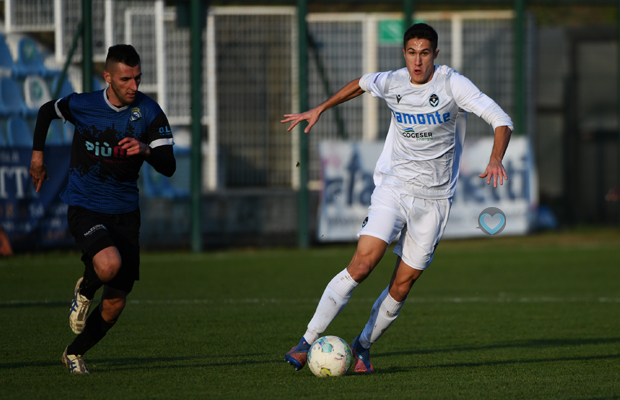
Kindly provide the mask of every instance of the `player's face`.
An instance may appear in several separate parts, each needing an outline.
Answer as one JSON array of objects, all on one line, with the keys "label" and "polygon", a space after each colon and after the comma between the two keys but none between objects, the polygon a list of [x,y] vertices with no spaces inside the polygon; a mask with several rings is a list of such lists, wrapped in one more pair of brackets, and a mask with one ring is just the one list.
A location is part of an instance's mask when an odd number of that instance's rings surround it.
[{"label": "player's face", "polygon": [[135,99],[141,79],[141,68],[140,64],[134,67],[130,67],[123,63],[118,62],[109,64],[103,74],[104,77],[109,86],[107,90],[108,99],[113,105],[121,107],[132,103]]},{"label": "player's face", "polygon": [[433,51],[430,41],[427,39],[413,38],[408,41],[406,46],[403,50],[404,57],[406,61],[406,66],[410,75],[411,82],[414,84],[424,84],[430,81],[434,73],[434,61],[438,54],[439,50]]}]

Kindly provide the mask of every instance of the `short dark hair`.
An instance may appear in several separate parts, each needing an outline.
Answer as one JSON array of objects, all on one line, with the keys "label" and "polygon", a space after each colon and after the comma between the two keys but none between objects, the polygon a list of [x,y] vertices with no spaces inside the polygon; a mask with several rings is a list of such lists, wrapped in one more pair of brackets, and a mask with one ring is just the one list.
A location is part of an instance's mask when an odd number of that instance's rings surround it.
[{"label": "short dark hair", "polygon": [[132,45],[126,44],[118,44],[113,46],[109,47],[108,52],[105,63],[107,68],[109,62],[119,62],[124,64],[130,67],[134,67],[140,64],[140,57],[135,49]]},{"label": "short dark hair", "polygon": [[406,49],[407,43],[410,39],[416,38],[421,39],[425,39],[429,40],[432,47],[433,51],[437,50],[438,42],[438,35],[436,31],[429,25],[424,23],[416,23],[407,29],[404,35],[403,42],[403,48]]}]

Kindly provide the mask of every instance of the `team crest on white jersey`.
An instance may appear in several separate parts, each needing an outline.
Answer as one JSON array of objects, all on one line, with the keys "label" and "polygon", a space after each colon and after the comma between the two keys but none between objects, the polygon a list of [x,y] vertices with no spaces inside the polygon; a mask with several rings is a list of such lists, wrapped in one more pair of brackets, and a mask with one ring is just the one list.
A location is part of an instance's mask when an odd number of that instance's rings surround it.
[{"label": "team crest on white jersey", "polygon": [[439,98],[436,94],[432,94],[429,99],[429,103],[432,107],[436,107],[439,103]]},{"label": "team crest on white jersey", "polygon": [[402,96],[398,94],[396,95],[397,103],[398,104],[399,104],[402,97]]},{"label": "team crest on white jersey", "polygon": [[140,109],[136,107],[131,110],[130,119],[130,121],[135,121],[141,118],[141,116]]}]

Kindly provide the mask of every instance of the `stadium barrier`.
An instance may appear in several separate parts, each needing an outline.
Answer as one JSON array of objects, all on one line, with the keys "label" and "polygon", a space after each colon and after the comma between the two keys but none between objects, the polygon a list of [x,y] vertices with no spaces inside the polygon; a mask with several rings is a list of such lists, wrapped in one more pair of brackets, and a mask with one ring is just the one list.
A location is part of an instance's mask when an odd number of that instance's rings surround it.
[{"label": "stadium barrier", "polygon": [[[299,187],[297,132],[289,133],[279,122],[283,114],[297,111],[297,41],[296,12],[294,7],[217,7],[209,8],[203,40],[203,89],[203,237],[206,245],[217,243],[224,245],[263,243],[296,244],[297,199],[296,192]],[[164,0],[111,0],[93,2],[93,12],[102,18],[93,19],[94,60],[102,62],[108,46],[122,42],[134,44],[142,56],[144,69],[141,90],[155,98],[166,112],[172,125],[185,129],[190,125],[189,30],[178,24],[175,7],[167,7]],[[367,72],[394,69],[403,66],[400,38],[402,15],[395,13],[314,13],[308,15],[309,41],[309,105],[316,105],[350,80]],[[509,11],[417,13],[415,17],[434,25],[440,35],[440,53],[437,63],[452,65],[471,79],[509,113],[513,112],[513,13]],[[326,113],[310,135],[309,173],[311,234],[315,237],[318,218],[318,199],[322,185],[319,143],[326,140],[347,140],[367,143],[382,142],[389,123],[389,111],[381,101],[366,95]],[[82,0],[55,0],[40,6],[40,2],[7,0],[6,29],[8,34],[47,31],[55,32],[54,62],[63,64],[80,18]],[[182,246],[189,243],[189,205],[185,196],[170,196],[171,191],[142,190],[144,244]],[[490,137],[493,131],[481,120],[473,116],[469,121],[468,138]],[[75,91],[81,91],[81,78],[72,68],[70,75]],[[74,63],[80,63],[81,51],[78,47]],[[72,132],[62,130],[66,140]],[[240,214],[234,207],[248,209]]]},{"label": "stadium barrier", "polygon": [[[503,185],[496,188],[487,185],[485,180],[478,177],[485,170],[493,144],[493,138],[477,138],[467,141],[463,151],[460,173],[456,192],[444,237],[452,238],[481,237],[487,235],[480,227],[479,219],[483,210],[493,207],[503,211],[504,217],[502,235],[522,235],[528,233],[534,227],[538,202],[536,172],[528,139],[523,137],[513,137],[503,162],[509,178]],[[318,225],[316,233],[318,242],[341,242],[357,240],[357,235],[367,214],[371,195],[374,189],[373,174],[376,162],[383,148],[383,144],[375,142],[345,142],[326,141],[319,144],[320,159],[323,166]],[[491,228],[495,227],[501,222],[497,219]]]},{"label": "stadium barrier", "polygon": [[66,214],[67,210],[66,204],[60,200],[59,195],[67,183],[71,146],[65,145],[47,146],[45,153],[45,160],[48,167],[49,180],[45,181],[45,189],[36,194],[29,174],[32,146],[12,147],[0,148],[0,221],[9,237],[14,250],[30,250],[43,247],[68,246],[75,243],[68,230]]}]

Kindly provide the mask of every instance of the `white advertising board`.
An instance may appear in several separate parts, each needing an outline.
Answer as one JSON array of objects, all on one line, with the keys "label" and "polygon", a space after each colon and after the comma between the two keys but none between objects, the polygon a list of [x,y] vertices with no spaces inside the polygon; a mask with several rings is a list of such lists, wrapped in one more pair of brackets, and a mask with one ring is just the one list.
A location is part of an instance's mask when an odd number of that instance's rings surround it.
[{"label": "white advertising board", "polygon": [[[538,197],[536,175],[528,140],[523,137],[513,137],[503,161],[509,179],[497,188],[486,185],[486,180],[477,177],[486,169],[493,143],[493,137],[466,141],[456,192],[444,238],[483,237],[493,235],[523,235],[529,231],[536,210]],[[383,142],[348,142],[324,141],[319,144],[319,154],[321,158],[323,189],[321,195],[317,234],[319,242],[357,241],[357,234],[366,215],[374,185],[372,178],[376,162],[383,148]]]}]

